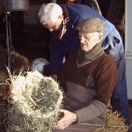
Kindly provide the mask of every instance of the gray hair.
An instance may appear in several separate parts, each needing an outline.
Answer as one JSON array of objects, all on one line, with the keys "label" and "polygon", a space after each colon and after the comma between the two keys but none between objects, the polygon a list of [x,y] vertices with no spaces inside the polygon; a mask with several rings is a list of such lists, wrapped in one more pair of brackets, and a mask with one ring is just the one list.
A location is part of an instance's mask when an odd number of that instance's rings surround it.
[{"label": "gray hair", "polygon": [[51,3],[47,4],[43,4],[40,8],[38,14],[39,19],[40,23],[44,25],[48,23],[49,22],[55,22],[59,19],[58,18],[62,13],[62,9],[58,4],[54,3]]}]

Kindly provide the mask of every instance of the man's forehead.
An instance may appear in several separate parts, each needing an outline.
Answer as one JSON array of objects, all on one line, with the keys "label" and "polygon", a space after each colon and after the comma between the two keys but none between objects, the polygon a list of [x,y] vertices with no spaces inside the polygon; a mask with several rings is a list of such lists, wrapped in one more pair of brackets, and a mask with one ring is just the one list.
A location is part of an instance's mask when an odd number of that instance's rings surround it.
[{"label": "man's forehead", "polygon": [[92,33],[91,33],[79,32],[79,35],[83,35],[90,36],[94,34]]}]

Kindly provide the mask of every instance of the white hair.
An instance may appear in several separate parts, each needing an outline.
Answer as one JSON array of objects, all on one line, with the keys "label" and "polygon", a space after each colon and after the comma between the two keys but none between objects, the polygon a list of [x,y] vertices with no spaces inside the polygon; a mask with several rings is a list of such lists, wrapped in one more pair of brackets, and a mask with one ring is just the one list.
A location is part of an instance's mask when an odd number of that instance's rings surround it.
[{"label": "white hair", "polygon": [[50,3],[48,4],[43,4],[39,10],[38,15],[40,23],[44,25],[48,23],[49,22],[55,22],[59,19],[58,18],[62,13],[62,9],[58,4],[54,3]]}]

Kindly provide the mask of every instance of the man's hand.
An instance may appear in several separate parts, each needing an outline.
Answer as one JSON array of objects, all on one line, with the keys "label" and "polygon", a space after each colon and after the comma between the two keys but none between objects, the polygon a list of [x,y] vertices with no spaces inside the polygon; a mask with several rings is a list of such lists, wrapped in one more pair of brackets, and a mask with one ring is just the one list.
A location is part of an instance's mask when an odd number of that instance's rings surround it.
[{"label": "man's hand", "polygon": [[62,119],[59,120],[53,127],[55,129],[63,129],[67,127],[71,124],[77,120],[77,116],[76,113],[71,112],[67,110],[62,109],[58,111],[64,114],[63,118],[62,116]]},{"label": "man's hand", "polygon": [[57,75],[51,75],[52,78],[56,81],[57,81]]}]

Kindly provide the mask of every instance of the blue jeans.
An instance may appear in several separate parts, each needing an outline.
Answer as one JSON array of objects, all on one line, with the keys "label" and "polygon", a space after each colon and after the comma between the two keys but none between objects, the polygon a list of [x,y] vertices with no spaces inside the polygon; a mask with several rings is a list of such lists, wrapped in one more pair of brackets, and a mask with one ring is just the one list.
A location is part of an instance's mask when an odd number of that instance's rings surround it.
[{"label": "blue jeans", "polygon": [[117,63],[118,73],[118,79],[117,84],[112,95],[111,102],[111,104],[114,110],[118,111],[125,120],[125,124],[128,125],[130,125],[129,109],[129,107],[127,95],[127,90],[126,75],[126,68],[125,55],[121,55],[123,56],[115,63]]},{"label": "blue jeans", "polygon": [[127,95],[127,91],[126,74],[126,63],[124,51],[123,43],[121,39],[118,35],[118,33],[117,32],[117,37],[116,37],[112,35],[110,33],[104,41],[103,46],[105,50],[105,52],[115,60],[117,65],[118,73],[118,78],[117,83],[111,98],[111,104],[113,108],[113,110],[118,111],[120,114],[121,112],[121,118],[122,116],[125,120],[125,124],[127,125],[131,125],[130,124],[129,107]]}]

